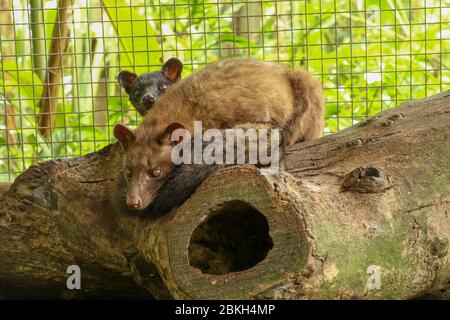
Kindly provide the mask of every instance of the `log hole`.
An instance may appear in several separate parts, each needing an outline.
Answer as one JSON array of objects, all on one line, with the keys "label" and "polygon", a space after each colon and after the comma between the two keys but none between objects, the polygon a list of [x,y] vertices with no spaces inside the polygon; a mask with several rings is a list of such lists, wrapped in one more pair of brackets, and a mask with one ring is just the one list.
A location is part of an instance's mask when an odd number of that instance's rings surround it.
[{"label": "log hole", "polygon": [[273,247],[273,242],[269,234],[269,227],[266,217],[246,202],[238,201],[232,201],[223,204],[214,210],[214,215],[203,222],[196,228],[192,234],[188,250],[189,262],[191,266],[196,268],[204,273],[218,275],[246,270],[254,266],[265,258],[267,254]]},{"label": "log hole", "polygon": [[379,169],[375,167],[366,167],[364,171],[364,176],[369,177],[381,178],[382,176],[380,169]]},{"label": "log hole", "polygon": [[353,170],[344,177],[343,182],[341,188],[342,191],[354,191],[362,193],[377,193],[382,192],[389,187],[389,182],[387,176],[383,173],[382,169],[375,166],[362,166]]}]

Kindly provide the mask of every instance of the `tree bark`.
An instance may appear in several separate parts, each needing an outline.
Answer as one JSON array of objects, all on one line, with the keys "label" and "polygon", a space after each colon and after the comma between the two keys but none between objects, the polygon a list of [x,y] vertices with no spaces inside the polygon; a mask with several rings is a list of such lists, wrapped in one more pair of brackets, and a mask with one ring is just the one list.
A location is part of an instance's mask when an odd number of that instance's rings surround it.
[{"label": "tree bark", "polygon": [[62,57],[67,45],[70,31],[69,27],[69,23],[71,0],[58,0],[58,11],[52,35],[48,64],[48,69],[46,74],[44,91],[43,96],[40,102],[40,112],[38,122],[39,131],[45,139],[50,139],[55,120],[55,111],[57,103],[62,76]]},{"label": "tree bark", "polygon": [[[400,107],[384,111],[377,116],[338,133],[313,141],[297,144],[287,150],[284,170],[273,176],[265,176],[256,168],[249,166],[234,166],[219,170],[208,177],[183,205],[160,217],[144,218],[118,210],[110,205],[116,179],[121,169],[122,152],[117,143],[84,157],[48,162],[33,166],[18,177],[10,189],[0,199],[0,287],[7,297],[16,294],[28,297],[42,296],[39,290],[46,288],[48,295],[65,298],[104,297],[140,297],[206,299],[218,298],[233,299],[269,298],[282,299],[411,299],[436,290],[444,289],[450,280],[450,265],[448,245],[450,232],[450,91],[427,99],[409,102]],[[82,290],[66,290],[67,267],[74,264],[80,266],[82,274]]]},{"label": "tree bark", "polygon": [[[0,36],[1,40],[0,45],[1,46],[2,58],[1,66],[3,66],[5,62],[15,62],[16,57],[15,38],[13,12],[13,5],[12,0],[0,0],[0,21],[2,22],[0,25]],[[5,100],[2,104],[4,107],[4,113],[5,119],[4,123],[6,131],[5,134],[6,141],[8,145],[17,143],[17,127],[15,115],[17,114],[16,107],[9,102],[14,98],[10,90],[4,90]],[[2,73],[3,80],[9,79],[9,75],[5,72]],[[11,168],[14,166],[14,161],[7,159]]]}]

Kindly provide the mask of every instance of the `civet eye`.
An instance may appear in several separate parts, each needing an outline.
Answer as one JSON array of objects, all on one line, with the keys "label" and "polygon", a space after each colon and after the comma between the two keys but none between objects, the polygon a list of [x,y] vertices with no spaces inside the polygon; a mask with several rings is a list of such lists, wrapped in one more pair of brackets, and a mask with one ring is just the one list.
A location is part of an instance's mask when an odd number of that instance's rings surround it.
[{"label": "civet eye", "polygon": [[126,174],[128,178],[131,178],[133,175],[132,168],[131,170],[130,168],[126,170]]},{"label": "civet eye", "polygon": [[160,91],[164,93],[166,91],[167,87],[168,86],[164,84],[160,84],[158,88]]},{"label": "civet eye", "polygon": [[137,90],[134,91],[134,93],[137,97],[138,96],[141,94],[141,91],[137,89]]},{"label": "civet eye", "polygon": [[151,174],[153,177],[157,177],[160,176],[162,171],[160,167],[156,167],[152,169]]}]

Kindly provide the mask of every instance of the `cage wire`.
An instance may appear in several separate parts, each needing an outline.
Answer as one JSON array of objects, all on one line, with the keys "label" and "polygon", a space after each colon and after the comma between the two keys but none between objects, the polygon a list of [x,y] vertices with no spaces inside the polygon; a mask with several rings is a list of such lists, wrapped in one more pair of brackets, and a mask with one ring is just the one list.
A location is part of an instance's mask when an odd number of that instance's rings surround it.
[{"label": "cage wire", "polygon": [[0,181],[11,180],[32,164],[50,159],[78,156],[100,149],[114,140],[111,130],[118,121],[135,127],[141,119],[128,101],[128,97],[118,84],[117,75],[122,69],[140,73],[159,70],[164,61],[171,57],[178,57],[184,64],[183,77],[211,62],[233,56],[251,57],[285,64],[293,68],[306,68],[321,79],[326,100],[326,133],[334,133],[385,109],[400,105],[403,101],[426,97],[449,89],[450,39],[450,0],[386,0],[214,1],[187,0],[183,1],[115,0],[1,0],[0,7]]}]

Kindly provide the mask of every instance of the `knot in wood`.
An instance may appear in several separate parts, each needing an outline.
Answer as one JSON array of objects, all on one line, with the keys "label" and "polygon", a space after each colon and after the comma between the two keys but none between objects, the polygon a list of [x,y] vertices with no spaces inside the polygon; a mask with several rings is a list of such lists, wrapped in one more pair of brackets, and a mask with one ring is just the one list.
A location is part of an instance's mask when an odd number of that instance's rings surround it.
[{"label": "knot in wood", "polygon": [[442,258],[446,256],[448,251],[448,240],[445,238],[440,237],[436,237],[431,241],[430,245],[431,249],[431,254],[439,258]]},{"label": "knot in wood", "polygon": [[350,147],[359,146],[363,144],[363,141],[360,139],[355,139],[350,141],[349,141],[345,143],[345,146]]},{"label": "knot in wood", "polygon": [[386,127],[390,126],[395,122],[392,120],[388,120],[384,122],[381,124],[381,126]]},{"label": "knot in wood", "polygon": [[388,180],[386,176],[380,168],[373,166],[362,166],[353,170],[345,176],[341,188],[342,191],[354,191],[362,193],[376,193],[383,192],[387,188],[388,184]]},{"label": "knot in wood", "polygon": [[404,117],[404,114],[402,113],[398,113],[396,114],[395,114],[389,117],[388,119],[394,121],[395,121]]}]

